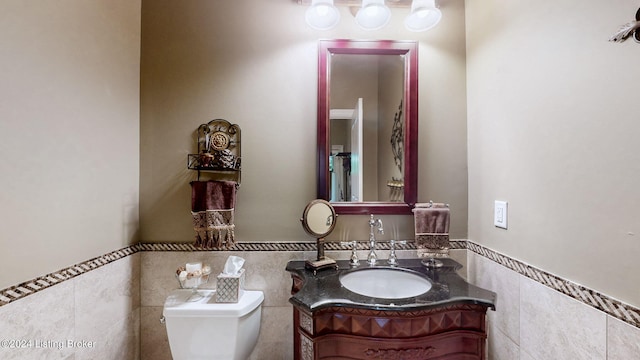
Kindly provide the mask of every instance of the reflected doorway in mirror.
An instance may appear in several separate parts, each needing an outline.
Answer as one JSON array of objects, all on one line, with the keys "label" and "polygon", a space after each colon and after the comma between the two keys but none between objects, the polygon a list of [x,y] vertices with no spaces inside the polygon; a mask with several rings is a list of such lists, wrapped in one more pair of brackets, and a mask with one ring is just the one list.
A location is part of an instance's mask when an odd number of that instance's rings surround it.
[{"label": "reflected doorway in mirror", "polygon": [[[418,50],[417,41],[321,40],[319,44],[318,105],[318,198],[330,201],[338,214],[403,214],[410,215],[417,198],[418,70]],[[363,99],[362,134],[362,151],[354,155],[351,137],[344,120],[332,120],[330,114],[333,109],[349,109],[359,97]],[[333,145],[343,145],[343,152],[350,153],[351,186],[344,185],[344,189],[351,188],[351,197],[331,187],[337,180],[332,171],[336,169]],[[362,186],[355,182],[359,175],[362,179]],[[354,76],[359,76],[359,80],[354,80]],[[334,141],[339,137],[343,138],[339,141]]]}]

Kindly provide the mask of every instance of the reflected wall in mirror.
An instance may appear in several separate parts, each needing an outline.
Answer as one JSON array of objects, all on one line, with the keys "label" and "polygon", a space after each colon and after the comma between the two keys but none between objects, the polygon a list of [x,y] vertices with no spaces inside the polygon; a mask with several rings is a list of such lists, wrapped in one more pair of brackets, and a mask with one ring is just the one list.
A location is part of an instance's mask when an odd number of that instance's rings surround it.
[{"label": "reflected wall in mirror", "polygon": [[411,209],[417,199],[417,43],[410,41],[382,41],[324,40],[319,42],[318,115],[318,197],[329,200],[339,214],[411,214]]}]

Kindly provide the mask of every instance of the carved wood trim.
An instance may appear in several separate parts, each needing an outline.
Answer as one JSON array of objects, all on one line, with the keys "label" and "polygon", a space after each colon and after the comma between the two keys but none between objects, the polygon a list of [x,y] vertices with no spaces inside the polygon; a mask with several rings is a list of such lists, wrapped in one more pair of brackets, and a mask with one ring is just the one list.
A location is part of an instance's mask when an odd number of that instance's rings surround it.
[{"label": "carved wood trim", "polygon": [[430,346],[423,348],[397,349],[367,349],[364,353],[366,359],[385,360],[424,360],[435,353],[435,348]]},{"label": "carved wood trim", "polygon": [[315,359],[322,360],[350,359],[355,360],[411,360],[450,359],[481,360],[485,359],[485,334],[477,332],[464,330],[458,330],[441,334],[405,339],[385,339],[337,334],[332,334],[313,338],[315,355]]},{"label": "carved wood trim", "polygon": [[300,328],[304,330],[310,334],[313,334],[313,320],[311,316],[305,313],[301,312],[300,311],[299,317],[300,315]]},{"label": "carved wood trim", "polygon": [[304,280],[300,277],[292,274],[291,276],[293,281],[292,282],[291,294],[293,295],[297,293],[301,289],[304,284]]},{"label": "carved wood trim", "polygon": [[313,332],[309,331],[314,337],[326,334],[339,334],[374,337],[379,338],[410,338],[438,334],[455,330],[463,330],[476,331],[480,333],[485,333],[485,307],[471,304],[448,305],[438,309],[404,312],[400,311],[382,311],[354,308],[335,307],[318,311],[313,313]]},{"label": "carved wood trim", "polygon": [[313,360],[314,358],[314,344],[312,340],[303,335],[300,337],[301,347],[300,345],[301,356],[301,360]]}]

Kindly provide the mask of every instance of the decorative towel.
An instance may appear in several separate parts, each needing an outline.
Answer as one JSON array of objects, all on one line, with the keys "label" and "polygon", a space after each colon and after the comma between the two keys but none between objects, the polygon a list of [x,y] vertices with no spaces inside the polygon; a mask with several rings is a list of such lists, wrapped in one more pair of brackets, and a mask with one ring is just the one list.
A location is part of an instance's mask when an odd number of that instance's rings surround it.
[{"label": "decorative towel", "polygon": [[448,257],[450,246],[449,239],[450,209],[444,204],[422,203],[416,204],[413,210],[414,214],[415,231],[417,252],[419,257]]},{"label": "decorative towel", "polygon": [[227,249],[235,244],[234,226],[234,211],[236,199],[236,195],[237,183],[233,181],[191,181],[192,195],[192,216],[194,229],[196,233],[195,238],[195,247],[205,249]]}]

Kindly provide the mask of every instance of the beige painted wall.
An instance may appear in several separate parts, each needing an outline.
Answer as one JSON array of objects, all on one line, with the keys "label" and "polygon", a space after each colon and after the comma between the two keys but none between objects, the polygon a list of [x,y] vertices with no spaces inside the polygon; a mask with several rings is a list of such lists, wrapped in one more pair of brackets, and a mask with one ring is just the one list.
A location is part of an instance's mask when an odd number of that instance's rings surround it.
[{"label": "beige painted wall", "polygon": [[[331,58],[330,93],[329,105],[330,109],[355,109],[359,98],[362,98],[363,106],[363,118],[361,122],[363,130],[363,138],[362,147],[363,156],[359,156],[358,160],[361,165],[363,181],[362,196],[359,200],[377,200],[378,175],[378,164],[376,160],[379,152],[377,140],[378,136],[378,127],[379,109],[378,94],[381,87],[377,76],[371,76],[378,73],[379,67],[376,56],[359,55],[357,61],[354,60],[355,56],[347,55],[333,55]],[[351,141],[351,132],[349,129],[349,152],[357,151],[357,144]],[[339,120],[345,121],[351,129],[351,120]],[[353,183],[357,183],[357,176],[352,176]],[[360,195],[351,193],[351,197]]]},{"label": "beige painted wall", "polygon": [[391,144],[391,136],[393,127],[394,119],[403,98],[404,84],[403,78],[404,72],[404,65],[402,58],[392,57],[383,57],[382,61],[380,77],[380,82],[384,84],[379,94],[380,106],[380,113],[379,118],[383,120],[378,124],[379,128],[380,136],[378,136],[378,180],[377,199],[385,201],[393,201],[392,195],[398,192],[386,185],[393,178],[402,178],[403,173],[396,165],[393,156],[393,150]]},{"label": "beige painted wall", "polygon": [[136,242],[138,217],[139,145],[139,107],[140,1],[122,0],[95,0],[37,1],[5,0],[0,3],[0,126],[0,240],[0,289],[106,253]]},{"label": "beige painted wall", "polygon": [[[452,203],[452,237],[465,238],[467,234],[467,200],[464,8],[462,2],[448,2],[442,6],[444,17],[442,23],[431,32],[415,34],[404,30],[402,22],[408,10],[395,10],[392,24],[383,31],[367,32],[358,28],[347,8],[341,8],[342,20],[338,27],[328,32],[311,30],[304,22],[305,7],[287,0],[253,1],[222,0],[210,1],[155,1],[143,1],[142,21],[141,122],[141,239],[148,242],[192,241],[189,182],[197,176],[186,168],[187,153],[194,152],[194,132],[198,125],[214,118],[226,118],[242,127],[242,184],[238,194],[236,213],[236,235],[239,241],[290,241],[311,240],[302,229],[299,220],[305,205],[316,196],[316,143],[317,41],[322,38],[385,39],[420,40],[420,48],[419,201],[439,201]],[[363,216],[341,216],[332,238],[366,239],[368,231],[367,218]],[[386,237],[413,237],[413,219],[407,216],[385,216]]]},{"label": "beige painted wall", "polygon": [[[493,0],[466,0],[467,31],[469,167],[469,239],[558,275],[602,292],[636,306],[640,305],[640,200],[640,152],[637,91],[640,77],[640,45],[630,40],[620,45],[606,41],[621,25],[633,19],[638,6],[637,1],[627,0],[603,3],[574,0],[547,2],[533,2]],[[493,200],[509,201],[509,227],[506,231],[493,227]]]}]

